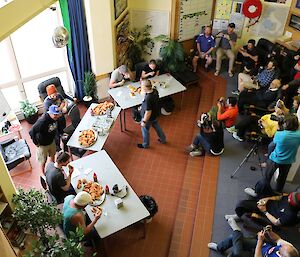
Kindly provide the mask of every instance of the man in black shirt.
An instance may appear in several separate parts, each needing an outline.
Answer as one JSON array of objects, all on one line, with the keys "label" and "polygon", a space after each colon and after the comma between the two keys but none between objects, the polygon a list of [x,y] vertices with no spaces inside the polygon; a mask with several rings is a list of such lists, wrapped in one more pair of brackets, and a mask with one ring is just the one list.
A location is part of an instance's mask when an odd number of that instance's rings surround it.
[{"label": "man in black shirt", "polygon": [[45,165],[49,155],[51,161],[54,162],[55,152],[56,154],[55,137],[57,129],[57,121],[61,115],[60,111],[56,105],[51,105],[47,113],[43,114],[38,120],[32,127],[29,132],[29,133],[34,144],[38,147],[37,152],[37,159],[40,164],[41,170],[44,175]]},{"label": "man in black shirt", "polygon": [[151,77],[158,76],[159,74],[159,72],[156,61],[152,59],[153,60],[150,60],[149,64],[145,65],[145,66],[142,71],[141,78],[144,79],[153,78]]},{"label": "man in black shirt", "polygon": [[255,68],[256,64],[258,61],[258,54],[255,45],[255,40],[251,39],[250,39],[247,44],[248,45],[245,45],[238,50],[237,58],[237,62],[241,62],[242,63],[242,67],[244,67],[246,66],[247,68],[253,70],[251,69]]},{"label": "man in black shirt", "polygon": [[238,217],[243,217],[250,213],[255,213],[259,215],[263,215],[263,220],[270,224],[277,226],[290,226],[295,225],[298,221],[297,215],[300,209],[300,193],[296,192],[292,192],[287,196],[283,196],[281,195],[262,198],[258,201],[259,198],[252,200],[243,200],[238,203],[236,207],[235,211]]},{"label": "man in black shirt", "polygon": [[141,117],[142,115],[141,127],[143,139],[143,143],[142,144],[138,144],[136,145],[140,148],[148,148],[149,146],[149,140],[150,142],[149,133],[150,128],[152,125],[156,132],[159,137],[159,141],[163,144],[167,143],[166,142],[166,138],[164,133],[160,127],[158,123],[157,119],[160,113],[159,103],[158,105],[159,96],[157,90],[152,88],[151,82],[148,80],[142,80],[141,83],[142,94],[145,94],[145,97],[141,107]]},{"label": "man in black shirt", "polygon": [[[71,184],[71,177],[74,170],[72,166],[68,164],[70,159],[70,155],[66,152],[60,151],[62,152],[59,152],[55,163],[51,162],[47,165],[45,174],[46,176],[46,180],[50,191],[57,201],[58,204],[63,203],[66,196],[71,194],[76,195],[76,193]],[[67,176],[64,171],[62,167],[67,166],[67,164],[69,169],[69,175]]]}]

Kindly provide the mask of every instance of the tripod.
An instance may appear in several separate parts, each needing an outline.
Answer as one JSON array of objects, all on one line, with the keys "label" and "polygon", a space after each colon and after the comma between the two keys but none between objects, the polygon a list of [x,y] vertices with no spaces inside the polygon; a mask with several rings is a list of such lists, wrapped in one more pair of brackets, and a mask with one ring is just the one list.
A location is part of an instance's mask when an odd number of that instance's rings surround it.
[{"label": "tripod", "polygon": [[260,137],[254,139],[255,142],[253,146],[247,154],[243,160],[238,166],[235,171],[231,174],[230,178],[233,178],[234,176],[237,172],[242,166],[245,162],[247,162],[251,155],[253,154],[257,154],[259,163],[259,165],[262,173],[261,160],[260,155],[258,150],[259,146],[260,141],[261,143],[262,138]]}]

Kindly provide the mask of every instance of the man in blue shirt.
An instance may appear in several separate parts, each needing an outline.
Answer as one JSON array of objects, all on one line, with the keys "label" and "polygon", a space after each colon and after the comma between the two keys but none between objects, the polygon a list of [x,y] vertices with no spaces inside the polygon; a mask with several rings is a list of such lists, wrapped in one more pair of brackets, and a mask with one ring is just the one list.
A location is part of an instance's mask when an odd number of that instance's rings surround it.
[{"label": "man in blue shirt", "polygon": [[[253,238],[245,238],[235,220],[232,217],[227,220],[230,227],[232,228],[233,232],[229,237],[217,244],[217,243],[212,242],[207,245],[212,250],[217,251],[222,253],[232,247],[232,253],[227,256],[238,257],[243,257],[250,255],[247,253],[254,251],[254,257],[299,257],[299,253],[297,249],[290,243],[282,239],[279,235],[272,231],[270,226],[265,227],[264,230],[260,231],[257,235],[257,239]],[[270,240],[266,243],[266,235]]]},{"label": "man in blue shirt", "polygon": [[215,41],[213,36],[211,34],[212,30],[210,26],[206,26],[204,30],[204,33],[201,33],[196,40],[197,44],[198,55],[195,55],[193,59],[193,71],[196,72],[199,59],[204,59],[206,60],[205,65],[205,69],[208,70],[208,66],[211,64],[213,59],[212,58],[211,53],[213,50],[215,45]]},{"label": "man in blue shirt", "polygon": [[297,116],[293,115],[289,115],[284,118],[283,126],[284,130],[282,131],[277,131],[274,137],[273,142],[275,146],[267,161],[267,165],[266,170],[264,176],[267,182],[271,183],[270,182],[277,168],[279,169],[279,175],[276,184],[275,191],[282,192],[288,173],[292,163],[295,162],[296,155],[300,144],[300,135],[299,124]]}]

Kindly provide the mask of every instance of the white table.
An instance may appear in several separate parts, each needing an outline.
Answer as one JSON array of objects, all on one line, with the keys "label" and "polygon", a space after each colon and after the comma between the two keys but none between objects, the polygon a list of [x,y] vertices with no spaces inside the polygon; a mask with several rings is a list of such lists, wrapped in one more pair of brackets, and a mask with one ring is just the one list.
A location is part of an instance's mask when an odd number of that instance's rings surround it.
[{"label": "white table", "polygon": [[[113,201],[118,198],[107,194],[106,199],[101,205],[103,212],[99,220],[95,225],[95,228],[101,238],[104,238],[131,225],[144,219],[150,215],[148,211],[142,203],[134,191],[113,162],[105,150],[95,153],[74,161],[71,163],[75,169],[75,173],[79,174],[77,177],[76,174],[72,175],[72,184],[78,194],[77,183],[78,179],[85,178],[88,180],[93,180],[93,172],[97,173],[98,181],[102,186],[108,185],[111,190],[113,185],[117,184],[121,187],[127,184],[128,188],[128,194],[123,199],[124,206],[119,209],[118,210]],[[91,211],[91,207],[87,206],[85,210],[92,221],[95,217]],[[91,168],[93,171],[86,175],[84,173],[85,168]]]},{"label": "white table", "polygon": [[[130,83],[130,82],[123,85],[125,86],[114,88],[107,91],[111,96],[118,104],[123,110],[142,104],[143,101],[145,97],[139,94],[137,92],[134,97],[130,97],[130,90],[127,85],[131,85],[136,88],[140,87],[140,82]],[[169,74],[164,74],[149,79],[158,82],[166,82],[167,86],[166,88],[160,87],[162,86],[157,86],[156,88],[159,94],[160,99],[161,98],[172,95],[178,93],[182,93],[181,98],[181,102],[180,106],[182,105],[183,93],[186,89],[182,84]],[[124,114],[124,126],[126,131],[126,124],[125,111]],[[121,121],[121,129],[123,132],[123,127]],[[122,121],[122,117],[121,120]]]},{"label": "white table", "polygon": [[[79,124],[76,129],[67,143],[67,146],[71,147],[82,148],[89,150],[96,151],[100,151],[105,143],[109,133],[106,133],[106,134],[102,136],[98,135],[97,142],[96,140],[95,144],[89,147],[85,148],[80,145],[78,141],[79,136],[82,130],[91,129],[97,118],[97,116],[92,116],[91,113],[91,108],[93,108],[98,104],[94,103],[88,108],[88,109]],[[113,110],[112,111],[112,117],[115,122],[122,108],[115,106]],[[113,123],[112,126],[114,125]]]}]

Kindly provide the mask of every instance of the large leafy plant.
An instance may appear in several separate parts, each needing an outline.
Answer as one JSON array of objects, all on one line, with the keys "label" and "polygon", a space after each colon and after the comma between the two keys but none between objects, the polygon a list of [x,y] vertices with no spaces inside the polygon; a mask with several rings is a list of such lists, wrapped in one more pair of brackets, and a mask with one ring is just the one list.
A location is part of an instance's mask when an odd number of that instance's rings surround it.
[{"label": "large leafy plant", "polygon": [[94,73],[90,71],[84,73],[84,91],[86,96],[89,96],[93,98],[93,99],[97,99],[97,90],[96,77]]},{"label": "large leafy plant", "polygon": [[32,104],[26,99],[27,100],[20,101],[20,108],[22,111],[26,119],[28,117],[36,114],[38,110],[37,107]]},{"label": "large leafy plant", "polygon": [[46,236],[48,230],[54,229],[61,223],[62,219],[62,215],[58,209],[53,205],[48,203],[44,194],[32,188],[28,191],[24,191],[24,190],[20,188],[17,194],[14,195],[12,200],[15,205],[15,209],[13,213],[13,217],[18,221],[19,226],[29,231],[33,234],[37,236],[42,238]]},{"label": "large leafy plant", "polygon": [[166,70],[172,73],[180,72],[184,70],[185,68],[184,57],[184,50],[182,46],[178,41],[171,39],[165,35],[160,35],[154,38],[161,43],[161,45],[159,54],[163,61],[164,67]]},{"label": "large leafy plant", "polygon": [[154,42],[152,38],[150,37],[150,33],[152,26],[150,25],[146,25],[146,26],[140,29],[138,29],[134,28],[131,32],[130,30],[130,35],[128,38],[130,42],[128,50],[128,57],[131,63],[131,65],[134,69],[135,64],[144,61],[143,54],[150,55],[151,55],[152,51],[154,47]]}]

